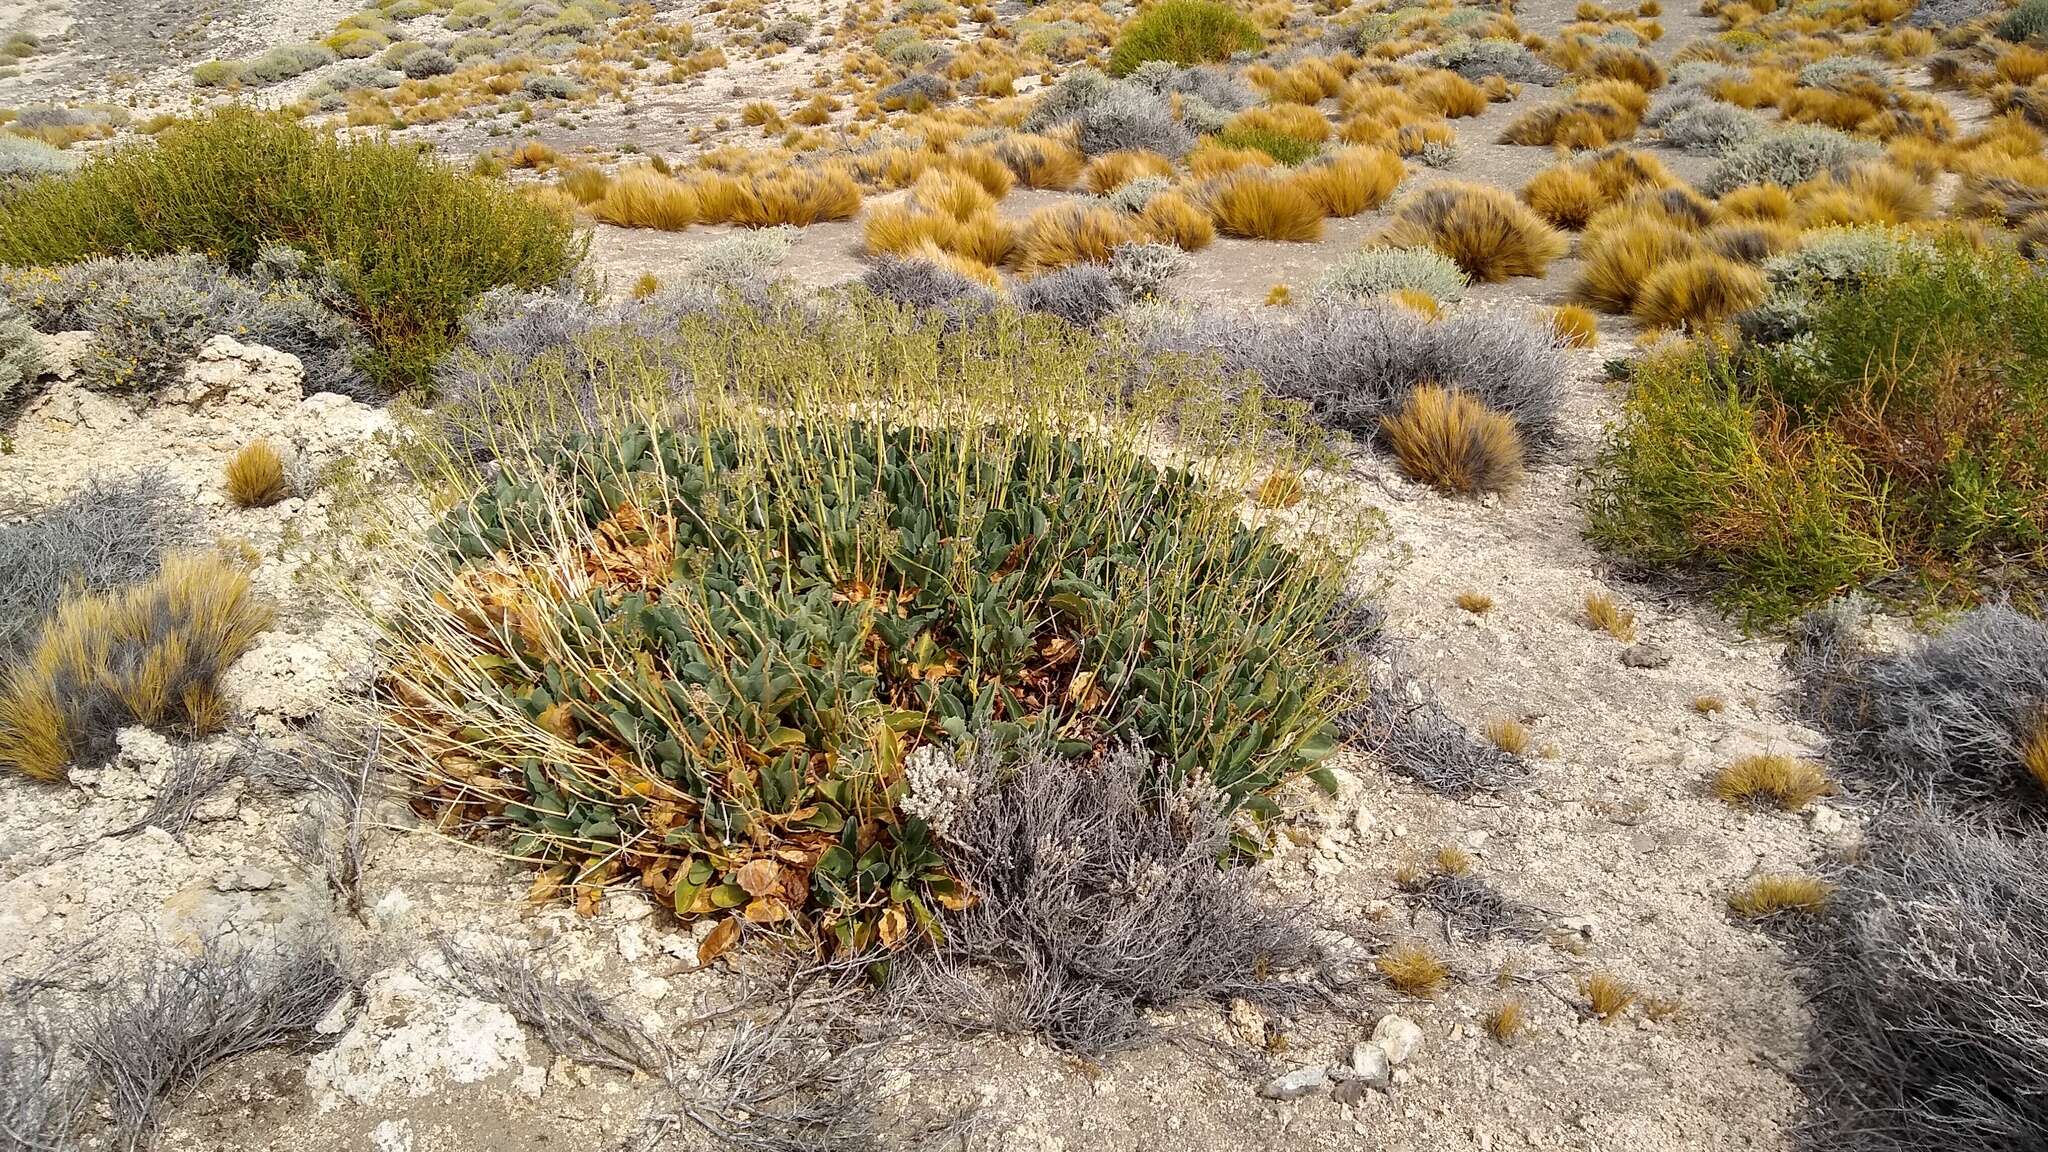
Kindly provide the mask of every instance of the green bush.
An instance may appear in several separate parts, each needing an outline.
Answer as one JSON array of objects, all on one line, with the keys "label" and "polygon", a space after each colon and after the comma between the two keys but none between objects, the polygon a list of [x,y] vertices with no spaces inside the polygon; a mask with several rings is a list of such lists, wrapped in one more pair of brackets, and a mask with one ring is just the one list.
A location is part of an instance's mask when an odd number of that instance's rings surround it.
[{"label": "green bush", "polygon": [[1234,52],[1259,50],[1265,41],[1256,26],[1233,6],[1213,0],[1163,0],[1139,13],[1123,30],[1112,50],[1109,69],[1113,75],[1125,76],[1147,61],[1165,61],[1184,66],[1227,60]]},{"label": "green bush", "polygon": [[1996,28],[1995,35],[2000,39],[2013,43],[2020,43],[2048,39],[2048,0],[2022,0],[2019,6],[2006,15]]},{"label": "green bush", "polygon": [[1292,166],[1304,163],[1319,154],[1321,147],[1319,143],[1268,129],[1243,127],[1225,130],[1213,138],[1223,147],[1261,151],[1281,164]]},{"label": "green bush", "polygon": [[1747,343],[1730,355],[1695,347],[1639,364],[1634,389],[1592,471],[1591,534],[1595,540],[1644,564],[1685,566],[1724,577],[1729,598],[1755,622],[1779,621],[1833,594],[1905,567],[1931,595],[1970,595],[1987,578],[2022,596],[2036,592],[2048,570],[2048,282],[2008,249],[1976,249],[1956,238],[1925,248],[1903,248],[1892,265],[1839,289],[1818,288],[1800,305],[1796,335],[1773,343]]},{"label": "green bush", "polygon": [[[933,840],[952,788],[946,769],[963,746],[1040,737],[1083,759],[1137,740],[1164,782],[1207,781],[1224,810],[1272,815],[1275,791],[1333,751],[1332,716],[1356,696],[1338,605],[1352,548],[1324,544],[1314,496],[1287,510],[1288,536],[1245,500],[1256,468],[1300,458],[1258,400],[1166,409],[1152,385],[1125,399],[1114,387],[1140,364],[1128,342],[1004,312],[948,329],[864,300],[804,319],[779,308],[687,320],[673,340],[599,329],[564,347],[525,352],[470,420],[494,444],[491,467],[456,466],[463,498],[427,552],[400,561],[403,613],[389,620],[401,759],[450,826],[509,832],[512,852],[581,887],[635,875],[681,915],[740,917],[778,932],[814,927],[849,952],[934,929],[939,907],[962,901]],[[508,443],[550,403],[579,412],[580,432]],[[1157,462],[1143,445],[1171,417],[1184,465]],[[673,372],[696,383],[686,416],[665,405]],[[577,382],[595,378],[634,401],[618,409]]]},{"label": "green bush", "polygon": [[150,141],[103,152],[74,174],[40,181],[15,196],[0,219],[0,264],[57,266],[103,255],[158,255],[196,251],[239,270],[251,267],[264,243],[279,242],[307,253],[334,285],[336,297],[372,341],[362,369],[378,384],[390,391],[426,385],[433,365],[451,345],[461,316],[481,293],[501,285],[532,287],[553,283],[571,272],[580,256],[569,221],[505,186],[472,177],[406,145],[380,140],[347,143],[309,130],[285,118],[236,108],[168,128]]}]

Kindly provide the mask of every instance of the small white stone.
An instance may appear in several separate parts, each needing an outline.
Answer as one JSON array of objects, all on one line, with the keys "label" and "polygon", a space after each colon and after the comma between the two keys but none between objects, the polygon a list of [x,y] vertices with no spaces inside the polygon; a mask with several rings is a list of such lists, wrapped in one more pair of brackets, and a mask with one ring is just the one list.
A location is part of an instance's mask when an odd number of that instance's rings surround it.
[{"label": "small white stone", "polygon": [[1396,1015],[1389,1015],[1381,1019],[1375,1027],[1371,1041],[1384,1051],[1390,1064],[1397,1066],[1406,1062],[1420,1046],[1423,1040],[1423,1033],[1419,1026],[1407,1019]]}]

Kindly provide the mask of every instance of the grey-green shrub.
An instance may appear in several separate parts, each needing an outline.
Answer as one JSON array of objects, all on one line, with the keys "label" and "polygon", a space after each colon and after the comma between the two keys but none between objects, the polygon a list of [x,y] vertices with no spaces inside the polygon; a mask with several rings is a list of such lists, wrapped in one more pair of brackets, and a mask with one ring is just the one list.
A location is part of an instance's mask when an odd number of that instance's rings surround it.
[{"label": "grey-green shrub", "polygon": [[1113,250],[1108,268],[1110,280],[1123,297],[1130,300],[1148,300],[1160,296],[1171,281],[1184,274],[1191,265],[1191,258],[1177,246],[1152,242],[1119,245]]},{"label": "grey-green shrub", "polygon": [[1405,289],[1421,291],[1444,303],[1459,301],[1469,281],[1456,262],[1429,248],[1369,248],[1347,255],[1323,274],[1313,291],[1321,299],[1357,303]]},{"label": "grey-green shrub", "polygon": [[244,79],[265,84],[275,84],[295,77],[334,61],[337,55],[331,50],[319,44],[300,44],[274,48],[242,64],[239,71]]},{"label": "grey-green shrub", "polygon": [[1883,151],[1874,141],[1858,138],[1819,124],[1803,124],[1777,128],[1732,147],[1705,181],[1704,190],[1718,196],[1743,185],[1771,183],[1790,188],[1830,170],[1881,156]]},{"label": "grey-green shrub", "polygon": [[43,366],[35,331],[10,301],[0,297],[0,416],[10,412],[26,398],[29,387]]},{"label": "grey-green shrub", "polygon": [[0,192],[15,183],[24,183],[39,177],[69,172],[79,166],[80,160],[78,156],[35,139],[19,136],[0,130]]}]

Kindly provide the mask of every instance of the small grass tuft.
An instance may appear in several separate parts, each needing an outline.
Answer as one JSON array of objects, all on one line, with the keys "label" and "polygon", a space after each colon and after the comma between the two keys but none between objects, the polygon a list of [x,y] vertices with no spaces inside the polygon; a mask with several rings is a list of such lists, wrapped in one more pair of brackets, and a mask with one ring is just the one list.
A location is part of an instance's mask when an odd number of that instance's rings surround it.
[{"label": "small grass tuft", "polygon": [[1511,1043],[1526,1028],[1526,1010],[1521,1000],[1512,998],[1503,1001],[1492,1009],[1485,1018],[1485,1027],[1489,1035],[1496,1041],[1504,1045]]},{"label": "small grass tuft", "polygon": [[1761,920],[1789,912],[1812,913],[1824,908],[1833,886],[1818,877],[1796,873],[1773,873],[1758,876],[1747,886],[1729,897],[1729,907],[1737,915],[1750,920]]},{"label": "small grass tuft", "polygon": [[1493,609],[1495,602],[1490,596],[1472,591],[1463,591],[1454,596],[1454,603],[1461,609],[1475,615],[1485,615]]},{"label": "small grass tuft", "polygon": [[260,439],[248,443],[227,461],[224,470],[226,492],[232,503],[243,508],[258,508],[272,506],[290,494],[291,486],[285,472],[282,457],[267,440]]},{"label": "small grass tuft", "polygon": [[1724,711],[1726,706],[1725,701],[1721,696],[1712,694],[1702,694],[1694,697],[1691,703],[1692,708],[1697,712],[1703,715],[1715,715]]},{"label": "small grass tuft", "polygon": [[2021,756],[2022,765],[2032,780],[2044,791],[2048,791],[2048,710],[2044,710],[2036,719],[2032,732],[2022,747]]},{"label": "small grass tuft", "polygon": [[1488,721],[1483,728],[1483,735],[1498,748],[1510,754],[1519,756],[1525,754],[1532,737],[1526,725],[1514,718],[1502,717]]},{"label": "small grass tuft", "polygon": [[1551,324],[1561,343],[1566,347],[1581,348],[1594,347],[1598,342],[1597,317],[1588,309],[1575,305],[1565,305],[1554,309],[1551,314]]},{"label": "small grass tuft", "polygon": [[1611,596],[1605,593],[1589,593],[1584,602],[1584,610],[1587,621],[1593,628],[1606,632],[1618,640],[1632,643],[1636,634],[1634,612],[1623,607]]},{"label": "small grass tuft", "polygon": [[1428,945],[1415,941],[1404,941],[1394,945],[1377,958],[1376,964],[1382,976],[1390,986],[1403,993],[1414,996],[1432,996],[1447,985],[1450,975],[1449,968]]},{"label": "small grass tuft", "polygon": [[1767,802],[1789,811],[1796,811],[1832,791],[1832,785],[1818,766],[1810,762],[1783,755],[1758,754],[1742,758],[1724,768],[1714,780],[1713,791],[1725,802],[1736,805],[1753,805]]},{"label": "small grass tuft", "polygon": [[1474,280],[1491,283],[1517,276],[1542,276],[1552,261],[1564,255],[1569,245],[1563,236],[1506,191],[1488,186],[1454,181],[1433,185],[1405,199],[1395,210],[1395,221],[1380,238],[1380,243],[1394,247],[1431,247],[1453,260]]},{"label": "small grass tuft", "polygon": [[1586,1010],[1605,1023],[1611,1023],[1638,1000],[1640,994],[1632,985],[1609,973],[1597,972],[1580,981],[1579,989],[1586,1002]]}]

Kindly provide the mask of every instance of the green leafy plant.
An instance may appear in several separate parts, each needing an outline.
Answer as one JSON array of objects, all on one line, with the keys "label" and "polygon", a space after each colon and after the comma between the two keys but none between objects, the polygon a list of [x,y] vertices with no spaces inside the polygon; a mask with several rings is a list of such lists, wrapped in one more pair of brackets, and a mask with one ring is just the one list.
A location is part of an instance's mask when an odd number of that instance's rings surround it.
[{"label": "green leafy plant", "polygon": [[1638,362],[1625,410],[1593,467],[1589,530],[1595,540],[1640,562],[1715,571],[1727,579],[1727,596],[1755,622],[1781,620],[1840,591],[1907,567],[1934,593],[1968,594],[1988,572],[2022,594],[2040,578],[2048,545],[2048,285],[2010,250],[1974,247],[1959,238],[1899,251],[1894,263],[1837,287],[1815,286],[1801,305],[1797,335],[1723,351],[1704,343]]},{"label": "green leafy plant", "polygon": [[1213,0],[1164,0],[1145,9],[1124,28],[1111,52],[1110,70],[1113,75],[1125,76],[1147,61],[1167,61],[1181,66],[1224,61],[1237,51],[1256,51],[1264,45],[1264,38],[1250,19],[1231,5]]},{"label": "green leafy plant", "polygon": [[[747,922],[858,952],[939,930],[939,910],[974,898],[954,884],[925,817],[943,802],[947,750],[1033,737],[1083,761],[1131,739],[1148,749],[1162,782],[1207,781],[1225,807],[1255,819],[1276,812],[1272,793],[1334,750],[1330,718],[1356,695],[1355,669],[1330,657],[1342,636],[1336,606],[1354,541],[1308,532],[1317,504],[1261,512],[1248,498],[1254,469],[1301,429],[1259,405],[1122,399],[1099,383],[1130,355],[1118,339],[1002,312],[944,333],[873,301],[856,301],[804,331],[742,313],[692,321],[659,349],[617,331],[586,336],[580,352],[620,366],[680,356],[698,387],[682,410],[631,378],[611,377],[635,396],[566,436],[505,443],[506,413],[540,395],[568,395],[555,368],[522,371],[482,420],[499,430],[490,471],[452,461],[441,473],[463,489],[430,548],[400,565],[405,610],[390,616],[392,719],[423,808],[446,827],[510,832],[510,851],[582,892],[635,876],[680,914]],[[1180,459],[1159,460],[1145,446],[1171,412]]]},{"label": "green leafy plant", "polygon": [[281,116],[234,107],[168,128],[149,141],[104,151],[74,174],[39,181],[14,195],[0,221],[0,264],[58,266],[97,256],[201,252],[236,269],[248,269],[268,241],[303,250],[333,280],[339,301],[372,339],[363,369],[389,391],[426,385],[432,366],[451,347],[461,316],[481,293],[504,284],[535,288],[562,279],[581,257],[568,220],[504,185],[470,176],[407,145],[381,140],[349,142],[315,132]]}]

